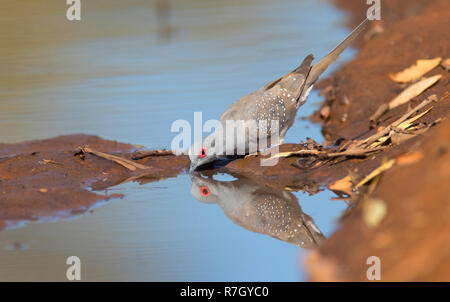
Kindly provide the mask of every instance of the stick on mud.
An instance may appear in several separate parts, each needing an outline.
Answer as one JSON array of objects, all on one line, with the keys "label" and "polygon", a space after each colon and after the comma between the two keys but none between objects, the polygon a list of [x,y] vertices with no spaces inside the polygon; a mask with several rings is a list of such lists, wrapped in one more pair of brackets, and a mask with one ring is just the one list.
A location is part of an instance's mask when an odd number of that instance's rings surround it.
[{"label": "stick on mud", "polygon": [[102,158],[113,161],[119,164],[132,171],[134,171],[137,169],[149,169],[152,168],[138,163],[136,163],[130,160],[116,156],[102,152],[94,150],[88,147],[84,147],[80,149],[86,153],[90,153]]}]

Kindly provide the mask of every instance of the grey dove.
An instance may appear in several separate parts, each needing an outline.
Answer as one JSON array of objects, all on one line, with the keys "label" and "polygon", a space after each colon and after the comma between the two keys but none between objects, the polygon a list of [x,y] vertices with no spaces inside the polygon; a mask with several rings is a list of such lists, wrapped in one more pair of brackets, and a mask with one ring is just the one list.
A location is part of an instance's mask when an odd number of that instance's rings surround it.
[{"label": "grey dove", "polygon": [[251,231],[267,235],[299,246],[305,248],[311,248],[316,247],[325,241],[326,239],[314,222],[312,218],[303,212],[296,197],[290,192],[274,189],[264,185],[257,184],[244,177],[234,181],[219,181],[212,178],[203,178],[197,173],[191,175],[192,184],[191,187],[191,195],[198,200],[204,203],[219,205],[227,217],[236,224]]},{"label": "grey dove", "polygon": [[[366,19],[357,27],[337,46],[327,55],[316,64],[312,65],[314,57],[311,53],[306,57],[298,68],[284,76],[245,96],[233,103],[221,116],[219,122],[224,130],[223,134],[212,133],[200,142],[196,142],[189,148],[189,155],[191,163],[190,172],[215,160],[226,155],[242,155],[237,150],[243,150],[244,154],[248,154],[251,146],[256,146],[257,150],[263,136],[267,145],[282,144],[286,133],[293,124],[299,107],[305,103],[309,94],[319,77],[355,39],[364,29],[369,20]],[[240,121],[231,137],[224,133],[229,130],[226,126],[227,121]],[[256,124],[257,135],[249,135],[249,128]],[[272,129],[272,121],[277,121],[277,129]],[[266,121],[266,127],[261,127],[261,121]],[[273,133],[277,134],[278,140],[273,140]],[[233,144],[226,140],[233,140]]]}]

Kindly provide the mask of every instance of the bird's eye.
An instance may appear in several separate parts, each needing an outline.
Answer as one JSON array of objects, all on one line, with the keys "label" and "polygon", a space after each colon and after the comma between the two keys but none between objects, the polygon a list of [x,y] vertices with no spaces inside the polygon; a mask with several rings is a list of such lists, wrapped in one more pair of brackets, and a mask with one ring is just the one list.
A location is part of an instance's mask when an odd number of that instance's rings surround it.
[{"label": "bird's eye", "polygon": [[210,193],[209,189],[207,188],[209,187],[203,186],[200,189],[200,194],[205,197],[207,197]]},{"label": "bird's eye", "polygon": [[200,149],[199,154],[199,158],[203,158],[207,155],[208,149],[204,147]]}]

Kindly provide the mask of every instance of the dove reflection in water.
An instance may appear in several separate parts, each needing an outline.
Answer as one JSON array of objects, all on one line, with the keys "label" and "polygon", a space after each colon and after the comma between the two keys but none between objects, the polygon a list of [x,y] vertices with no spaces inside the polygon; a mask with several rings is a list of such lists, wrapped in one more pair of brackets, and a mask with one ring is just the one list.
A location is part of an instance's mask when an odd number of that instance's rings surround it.
[{"label": "dove reflection in water", "polygon": [[191,175],[192,184],[191,191],[192,196],[203,203],[215,204],[219,205],[224,212],[226,216],[236,224],[249,230],[276,238],[299,246],[305,248],[312,248],[318,246],[325,240],[324,236],[315,224],[312,218],[304,213],[301,208],[296,197],[290,192],[275,189],[262,185],[256,184],[247,179],[243,178],[233,181],[219,181],[212,178],[212,176],[205,178],[196,173]]}]

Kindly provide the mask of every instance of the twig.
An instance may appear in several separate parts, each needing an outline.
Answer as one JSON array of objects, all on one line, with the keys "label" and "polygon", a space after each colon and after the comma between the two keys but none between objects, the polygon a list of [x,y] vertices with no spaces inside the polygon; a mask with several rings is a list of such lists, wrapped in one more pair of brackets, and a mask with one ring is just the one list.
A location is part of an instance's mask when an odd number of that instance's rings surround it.
[{"label": "twig", "polygon": [[174,155],[172,151],[162,149],[164,150],[156,150],[142,151],[138,151],[133,154],[132,157],[133,160],[137,160],[142,159],[147,157],[158,156],[167,156]]},{"label": "twig", "polygon": [[316,156],[320,158],[327,159],[346,156],[352,157],[356,157],[365,156],[369,153],[372,153],[384,149],[382,146],[378,148],[368,149],[354,149],[340,152],[336,152],[328,153],[326,151],[312,150],[302,150],[291,152],[285,152],[274,156],[269,159],[279,157],[302,156]]},{"label": "twig", "polygon": [[364,145],[370,145],[376,141],[380,138],[390,133],[390,131],[399,126],[402,122],[406,121],[409,117],[432,102],[437,101],[437,99],[436,95],[432,95],[429,97],[417,106],[414,108],[410,110],[400,118],[392,123],[381,131],[373,135],[356,145],[356,147],[360,147]]},{"label": "twig", "polygon": [[134,162],[130,160],[116,156],[98,151],[92,149],[88,147],[84,147],[80,149],[86,153],[90,153],[102,158],[113,161],[119,164],[132,171],[134,171],[137,169],[150,169],[150,167],[140,164]]},{"label": "twig", "polygon": [[60,165],[62,166],[63,164],[52,160],[43,159],[43,160],[38,162],[41,164],[51,164]]},{"label": "twig", "polygon": [[367,176],[356,185],[355,188],[358,188],[376,177],[377,176],[378,176],[385,171],[389,169],[394,165],[396,161],[395,159],[391,159],[391,160],[385,162],[380,166],[367,175]]},{"label": "twig", "polygon": [[364,156],[370,153],[382,150],[385,148],[381,147],[378,147],[380,148],[366,149],[354,149],[340,152],[332,153],[327,154],[327,155],[329,158],[345,156],[353,156],[355,157],[360,156]]}]

